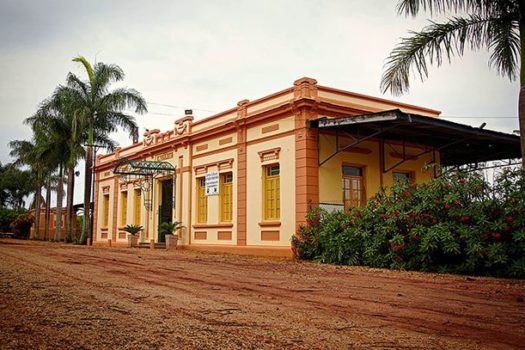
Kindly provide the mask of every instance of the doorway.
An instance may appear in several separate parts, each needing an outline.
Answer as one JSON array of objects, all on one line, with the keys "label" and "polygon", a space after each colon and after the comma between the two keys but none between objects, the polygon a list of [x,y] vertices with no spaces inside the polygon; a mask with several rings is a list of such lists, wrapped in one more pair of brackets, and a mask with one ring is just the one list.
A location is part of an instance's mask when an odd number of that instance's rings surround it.
[{"label": "doorway", "polygon": [[[167,179],[161,181],[160,186],[161,203],[159,206],[159,211],[158,228],[161,224],[166,222],[171,223],[173,220],[173,205],[174,201],[173,196],[173,179]],[[158,242],[165,242],[165,234],[158,231]]]}]

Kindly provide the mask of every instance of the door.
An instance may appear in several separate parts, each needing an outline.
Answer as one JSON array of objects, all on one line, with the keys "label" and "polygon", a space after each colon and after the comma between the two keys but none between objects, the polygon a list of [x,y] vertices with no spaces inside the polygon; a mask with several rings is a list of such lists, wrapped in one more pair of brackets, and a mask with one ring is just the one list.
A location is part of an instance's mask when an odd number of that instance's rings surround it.
[{"label": "door", "polygon": [[[162,223],[166,222],[170,223],[172,222],[173,208],[173,179],[169,179],[161,181],[161,203],[159,207],[159,219],[158,221],[159,225],[159,229]],[[158,242],[165,242],[165,234],[158,231]]]},{"label": "door", "polygon": [[343,177],[342,182],[343,194],[343,198],[345,210],[352,207],[362,207],[364,204],[365,195],[364,191],[363,178],[363,172],[362,168],[353,166],[343,166]]}]

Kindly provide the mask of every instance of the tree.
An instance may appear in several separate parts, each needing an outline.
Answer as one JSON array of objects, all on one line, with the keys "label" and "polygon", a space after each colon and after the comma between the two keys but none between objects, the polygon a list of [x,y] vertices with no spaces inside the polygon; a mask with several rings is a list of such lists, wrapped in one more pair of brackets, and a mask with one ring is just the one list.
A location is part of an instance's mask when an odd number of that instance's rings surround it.
[{"label": "tree", "polygon": [[37,132],[33,137],[33,141],[19,140],[11,141],[9,144],[11,149],[10,156],[15,158],[14,165],[25,165],[31,168],[32,172],[36,174],[35,185],[35,196],[34,200],[35,218],[34,240],[39,238],[40,221],[41,195],[43,168],[43,162],[41,157],[42,151],[43,135]]},{"label": "tree", "polygon": [[[67,183],[66,214],[66,241],[73,241],[72,223],[74,188],[75,168],[79,159],[83,157],[85,153],[82,144],[86,141],[87,135],[84,126],[75,113],[74,101],[67,91],[58,87],[52,96],[43,102],[34,116],[27,118],[25,122],[35,128],[42,130],[47,136],[48,142],[52,145],[53,153],[51,159],[50,166],[58,170],[58,176],[56,180],[56,191],[57,195],[55,240],[61,240],[63,199],[64,168],[67,169],[68,178]],[[97,132],[95,142],[109,149],[113,149],[116,143],[101,132]]]},{"label": "tree", "polygon": [[9,207],[20,211],[25,205],[24,198],[28,196],[34,192],[34,182],[35,180],[33,174],[28,170],[20,169],[11,164],[2,165],[0,162],[0,206],[5,207]]},{"label": "tree", "polygon": [[136,128],[134,117],[122,111],[133,107],[136,113],[142,113],[147,112],[146,102],[140,94],[135,90],[127,88],[117,88],[110,91],[110,84],[124,80],[124,72],[119,66],[111,64],[97,63],[93,66],[82,56],[72,59],[76,62],[81,63],[87,75],[88,80],[84,81],[72,73],[68,74],[66,86],[60,86],[57,91],[68,95],[73,106],[73,111],[87,130],[86,160],[85,171],[84,216],[81,239],[81,243],[85,244],[92,235],[90,224],[91,185],[92,179],[93,153],[94,141],[97,136],[104,135],[117,130],[120,127],[130,132]]},{"label": "tree", "polygon": [[414,69],[422,81],[428,77],[428,64],[441,65],[444,59],[450,62],[454,56],[462,56],[466,48],[477,49],[485,48],[490,51],[489,66],[512,81],[520,78],[519,111],[519,124],[521,140],[522,165],[525,169],[525,62],[519,58],[524,57],[525,43],[525,1],[521,0],[401,0],[398,4],[398,13],[412,16],[416,16],[421,10],[429,11],[431,15],[442,15],[450,13],[455,14],[444,23],[438,23],[433,21],[419,32],[410,32],[411,36],[402,38],[400,43],[391,52],[387,60],[381,83],[381,89],[385,92],[389,90],[396,96],[408,91],[410,75]]}]

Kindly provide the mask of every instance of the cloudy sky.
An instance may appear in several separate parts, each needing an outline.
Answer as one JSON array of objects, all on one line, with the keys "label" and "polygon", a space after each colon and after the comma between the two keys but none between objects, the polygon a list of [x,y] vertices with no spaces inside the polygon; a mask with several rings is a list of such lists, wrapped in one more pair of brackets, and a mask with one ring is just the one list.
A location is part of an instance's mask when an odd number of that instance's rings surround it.
[{"label": "cloudy sky", "polygon": [[[0,163],[10,162],[8,144],[9,140],[29,138],[32,133],[22,122],[35,111],[40,101],[49,96],[57,85],[64,82],[67,72],[83,74],[81,67],[70,59],[81,54],[92,62],[96,60],[120,65],[126,73],[125,85],[139,90],[149,103],[149,114],[136,118],[142,132],[145,126],[168,130],[186,108],[193,108],[197,119],[232,107],[242,99],[255,99],[292,85],[293,81],[304,76],[314,77],[320,84],[371,95],[392,98],[381,94],[379,85],[385,58],[401,37],[424,26],[428,16],[424,14],[414,19],[396,15],[396,1],[388,0],[306,0],[300,1],[286,0],[143,1],[50,1],[0,0]],[[517,108],[518,84],[498,76],[488,68],[488,53],[483,51],[467,54],[440,68],[431,70],[429,79],[423,83],[413,80],[410,93],[395,99],[440,110],[444,118],[476,126],[486,121],[487,128],[509,132],[518,129]],[[124,146],[130,143],[128,136],[120,132],[114,136]],[[78,190],[76,201],[81,201],[81,194]]]}]

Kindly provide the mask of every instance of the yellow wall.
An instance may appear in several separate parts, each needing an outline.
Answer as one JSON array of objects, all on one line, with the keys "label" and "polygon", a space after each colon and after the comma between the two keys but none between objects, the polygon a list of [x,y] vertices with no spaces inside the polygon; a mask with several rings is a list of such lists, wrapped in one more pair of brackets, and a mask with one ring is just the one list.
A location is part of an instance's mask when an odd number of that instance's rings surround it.
[{"label": "yellow wall", "polygon": [[[372,197],[381,187],[381,175],[380,152],[379,142],[375,141],[365,141],[356,146],[360,148],[372,151],[368,154],[345,152],[340,152],[321,166],[319,169],[319,181],[320,203],[335,204],[343,205],[342,186],[342,168],[343,164],[363,166],[364,170],[364,177],[365,193],[368,198]],[[433,169],[423,169],[425,163],[432,161],[432,153],[420,157],[415,160],[408,160],[394,169],[383,174],[383,186],[390,187],[393,183],[392,171],[411,171],[414,173],[416,182],[420,182],[429,181],[433,175]],[[320,160],[323,161],[336,151],[336,135],[322,134],[319,136],[320,144]],[[394,165],[401,160],[390,155],[391,152],[398,153],[402,152],[402,145],[389,144],[385,146],[385,153],[386,169]],[[410,147],[406,146],[406,154],[415,155],[422,152],[422,148]],[[343,147],[351,142],[350,138],[342,138],[340,135],[340,147]]]},{"label": "yellow wall", "polygon": [[[248,146],[247,153],[247,245],[274,246],[289,246],[291,237],[295,232],[295,138],[293,134],[279,139],[258,143]],[[281,225],[277,227],[262,227],[258,224],[263,221],[263,171],[262,166],[279,163],[280,167],[280,205],[281,209],[280,218]],[[259,152],[278,147],[280,147],[279,160],[270,160],[262,162],[259,156]],[[265,241],[261,240],[261,231],[279,231],[279,241]]]}]

